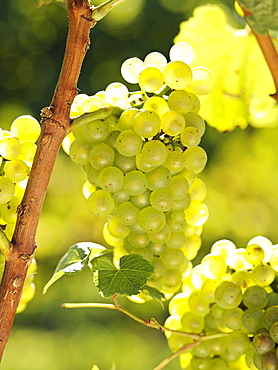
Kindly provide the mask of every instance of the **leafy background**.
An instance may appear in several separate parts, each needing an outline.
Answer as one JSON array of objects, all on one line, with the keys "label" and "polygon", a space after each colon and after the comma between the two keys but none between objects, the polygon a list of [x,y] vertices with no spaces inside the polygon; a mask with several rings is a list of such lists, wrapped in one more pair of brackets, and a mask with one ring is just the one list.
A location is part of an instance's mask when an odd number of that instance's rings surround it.
[{"label": "leafy background", "polygon": [[[61,152],[56,163],[39,226],[37,244],[38,273],[35,280],[37,293],[24,312],[18,315],[0,369],[7,370],[90,370],[93,364],[97,364],[101,370],[110,370],[115,365],[118,370],[151,369],[170,353],[162,334],[153,330],[146,328],[117,312],[100,309],[82,309],[70,310],[59,308],[63,302],[103,302],[93,283],[92,275],[88,269],[75,276],[66,276],[50,288],[46,295],[42,295],[42,288],[52,275],[58,261],[71,244],[82,241],[91,241],[102,243],[101,226],[105,220],[94,218],[87,210],[81,191],[84,180],[84,173]],[[209,187],[207,202],[211,215],[204,229],[202,249],[196,263],[209,250],[212,243],[221,238],[230,238],[240,247],[244,247],[250,238],[260,233],[278,242],[278,230],[275,222],[278,209],[277,184],[277,146],[278,128],[256,129],[249,127],[244,131],[237,129],[224,135],[209,127],[201,143],[209,155],[209,163],[201,176]],[[61,64],[66,37],[67,21],[64,5],[59,3],[37,8],[37,0],[2,0],[0,16],[0,74],[0,115],[1,127],[8,128],[12,120],[21,114],[33,114],[38,120],[40,109],[50,102]],[[91,31],[91,49],[86,57],[78,86],[81,92],[91,94],[106,87],[112,81],[122,81],[119,70],[121,63],[130,56],[144,57],[150,51],[160,51],[166,55],[179,31],[179,24],[192,15],[193,8],[207,1],[161,0],[127,0]],[[167,308],[162,312],[159,303],[153,302],[142,305],[135,304],[123,298],[121,303],[144,318],[155,317],[161,322],[167,317]],[[243,23],[233,10],[233,1],[222,1],[233,25],[243,27]],[[177,359],[165,369],[174,370],[179,368]],[[93,1],[95,6],[101,1]]]}]

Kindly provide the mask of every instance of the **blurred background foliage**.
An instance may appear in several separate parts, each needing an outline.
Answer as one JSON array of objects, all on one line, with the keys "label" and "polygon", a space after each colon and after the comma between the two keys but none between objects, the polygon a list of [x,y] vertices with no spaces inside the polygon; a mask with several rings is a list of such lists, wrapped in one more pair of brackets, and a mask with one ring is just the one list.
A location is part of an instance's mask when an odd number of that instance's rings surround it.
[{"label": "blurred background foliage", "polygon": [[[84,309],[68,310],[59,308],[63,302],[103,301],[93,284],[89,271],[84,271],[75,277],[67,276],[53,286],[45,296],[41,294],[43,286],[50,278],[59,259],[69,246],[80,241],[92,241],[102,243],[101,226],[105,220],[95,218],[89,213],[81,190],[86,175],[61,151],[56,163],[39,226],[37,241],[39,247],[37,251],[38,271],[36,278],[37,293],[24,312],[18,315],[0,369],[9,370],[90,370],[95,363],[103,370],[150,370],[171,353],[162,334],[142,326],[118,312],[101,309]],[[221,238],[231,239],[240,247],[244,247],[250,238],[261,233],[274,241],[278,241],[278,229],[275,222],[278,210],[277,181],[277,150],[278,128],[237,130],[230,133],[220,133],[209,126],[201,143],[208,153],[209,161],[207,167],[200,177],[204,179],[208,187],[207,205],[210,211],[210,218],[204,228],[202,248],[196,262],[209,250],[213,242]],[[40,109],[50,103],[62,61],[67,29],[67,17],[64,4],[58,3],[37,7],[37,0],[2,0],[0,16],[0,74],[0,115],[1,127],[7,129],[14,118],[21,114],[32,114],[39,120]],[[190,17],[194,8],[208,2],[200,0],[128,0],[115,9],[91,31],[91,48],[85,59],[78,87],[81,93],[93,94],[115,81],[123,82],[120,73],[120,64],[130,56],[144,57],[150,51],[158,51],[167,55],[181,22]],[[161,322],[167,317],[167,306],[163,312],[157,302],[138,305],[122,298],[121,303],[144,318],[155,317]],[[233,23],[237,22],[233,7],[233,1],[228,0],[221,3],[228,10]],[[179,368],[177,359],[165,368],[175,370]],[[94,6],[102,1],[93,1]]]}]

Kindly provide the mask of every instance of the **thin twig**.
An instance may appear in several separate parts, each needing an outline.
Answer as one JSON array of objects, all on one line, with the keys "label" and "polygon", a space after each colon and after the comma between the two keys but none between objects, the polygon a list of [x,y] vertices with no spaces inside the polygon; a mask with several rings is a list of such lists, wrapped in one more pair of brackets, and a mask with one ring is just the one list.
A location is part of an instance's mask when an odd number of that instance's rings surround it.
[{"label": "thin twig", "polygon": [[94,8],[93,11],[92,15],[95,20],[98,21],[105,17],[110,10],[111,10],[117,5],[125,1],[126,0],[109,0],[105,2]]}]

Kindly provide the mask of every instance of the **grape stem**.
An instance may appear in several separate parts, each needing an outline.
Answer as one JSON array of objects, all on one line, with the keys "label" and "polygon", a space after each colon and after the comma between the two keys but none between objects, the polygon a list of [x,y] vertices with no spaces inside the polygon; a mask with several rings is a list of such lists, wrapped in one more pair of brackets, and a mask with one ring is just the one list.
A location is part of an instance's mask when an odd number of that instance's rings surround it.
[{"label": "grape stem", "polygon": [[125,1],[126,0],[109,0],[105,2],[96,7],[94,7],[92,12],[92,16],[95,21],[99,21],[100,20],[107,15],[107,13],[111,10],[117,5]]},{"label": "grape stem", "polygon": [[50,106],[43,109],[41,113],[42,132],[39,141],[34,161],[24,196],[21,204],[18,208],[18,218],[10,246],[10,251],[5,256],[6,260],[4,272],[0,289],[0,360],[1,360],[12,326],[21,295],[28,268],[32,260],[36,248],[35,237],[39,218],[50,178],[56,157],[71,121],[69,117],[70,108],[77,91],[77,83],[84,58],[90,44],[89,32],[96,22],[92,17],[92,9],[88,0],[67,0],[69,23],[69,27],[63,64]]},{"label": "grape stem", "polygon": [[160,324],[153,318],[146,320],[139,317],[124,308],[120,306],[117,299],[117,295],[112,297],[114,304],[98,303],[66,303],[62,304],[62,308],[105,308],[120,311],[134,320],[144,325],[158,330],[164,332],[169,332],[186,336],[192,338],[194,342],[186,344],[182,347],[176,352],[162,361],[154,370],[161,370],[182,353],[188,349],[198,346],[201,342],[212,339],[225,337],[229,334],[225,333],[221,333],[204,336],[194,333],[188,333],[178,330],[168,328]]},{"label": "grape stem", "polygon": [[250,26],[248,22],[248,18],[252,13],[242,7],[241,7],[244,13],[245,19],[255,37],[267,63],[272,76],[275,87],[275,93],[269,95],[273,98],[278,102],[278,54],[269,33],[262,35],[258,33]]}]

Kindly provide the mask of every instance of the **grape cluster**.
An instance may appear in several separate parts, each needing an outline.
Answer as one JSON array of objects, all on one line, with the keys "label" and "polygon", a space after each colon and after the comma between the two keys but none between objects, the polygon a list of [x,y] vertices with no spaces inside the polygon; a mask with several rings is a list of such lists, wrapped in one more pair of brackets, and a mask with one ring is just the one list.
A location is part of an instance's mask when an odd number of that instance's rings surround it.
[{"label": "grape cluster", "polygon": [[[108,218],[103,230],[104,237],[108,244],[114,247],[114,254],[116,263],[122,255],[130,253],[140,254],[154,265],[154,273],[148,283],[169,296],[180,287],[183,272],[187,269],[188,261],[195,257],[201,245],[200,234],[208,216],[208,210],[203,202],[206,196],[206,187],[203,181],[197,176],[205,167],[207,160],[206,152],[198,145],[205,130],[205,122],[199,114],[200,104],[197,94],[204,94],[210,92],[214,84],[214,77],[210,71],[202,67],[191,69],[189,65],[193,58],[193,49],[187,43],[180,43],[173,46],[170,51],[170,63],[162,53],[154,52],[147,55],[144,61],[137,58],[129,58],[122,64],[121,71],[123,78],[128,82],[134,84],[138,83],[141,91],[130,92],[123,83],[111,83],[106,89],[91,96],[79,94],[72,105],[71,116],[77,126],[66,139],[64,146],[74,163],[82,165],[87,174],[87,181],[84,187],[84,193],[88,199],[88,207],[94,215]],[[106,107],[118,107],[113,111],[107,110],[108,114],[104,115]]]},{"label": "grape cluster", "polygon": [[[278,368],[278,292],[276,275],[278,271],[278,245],[272,245],[271,241],[264,237],[259,236],[250,240],[246,248],[237,248],[230,240],[221,240],[213,244],[210,254],[204,257],[199,265],[190,268],[183,274],[182,292],[174,296],[169,303],[170,314],[165,323],[165,327],[190,333],[198,333],[205,336],[212,335],[211,339],[202,341],[199,345],[186,350],[180,357],[181,367],[189,370],[194,369],[246,369],[273,370]],[[173,333],[167,334],[169,346],[175,352],[184,346],[193,342],[193,340],[181,334]]]},{"label": "grape cluster", "polygon": [[[37,147],[35,143],[39,137],[41,129],[37,120],[29,115],[24,115],[15,119],[12,123],[9,131],[0,129],[0,222],[1,234],[0,243],[6,244],[11,239],[15,226],[17,215],[17,209],[22,199],[26,186],[35,153]],[[33,261],[30,266],[28,272],[29,276],[26,280],[20,304],[17,312],[23,311],[28,301],[32,300],[35,290],[35,284],[32,282],[37,263]],[[5,260],[0,252],[0,281],[4,270]]]}]

